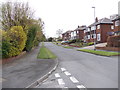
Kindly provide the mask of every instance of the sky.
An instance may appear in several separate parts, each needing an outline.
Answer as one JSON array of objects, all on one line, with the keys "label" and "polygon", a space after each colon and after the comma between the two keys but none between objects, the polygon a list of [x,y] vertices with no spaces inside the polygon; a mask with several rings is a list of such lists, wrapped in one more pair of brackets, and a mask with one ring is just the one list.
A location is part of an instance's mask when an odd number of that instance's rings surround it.
[{"label": "sky", "polygon": [[[87,26],[93,23],[94,21],[94,9],[91,7],[95,6],[95,16],[99,18],[98,19],[104,18],[105,17],[110,18],[110,15],[117,14],[118,12],[118,3],[120,0],[18,0],[20,2],[29,2],[29,6],[35,11],[35,17],[38,18],[40,17],[44,22],[45,24],[44,32],[47,38],[48,37],[57,37],[56,32],[58,29],[62,29],[63,31],[64,32],[70,30],[74,30],[76,29],[79,24],[79,26],[83,25],[87,25]],[[0,0],[0,2],[4,2],[8,1],[8,0],[4,0]],[[13,2],[17,0],[15,0],[9,0],[10,1]]]}]

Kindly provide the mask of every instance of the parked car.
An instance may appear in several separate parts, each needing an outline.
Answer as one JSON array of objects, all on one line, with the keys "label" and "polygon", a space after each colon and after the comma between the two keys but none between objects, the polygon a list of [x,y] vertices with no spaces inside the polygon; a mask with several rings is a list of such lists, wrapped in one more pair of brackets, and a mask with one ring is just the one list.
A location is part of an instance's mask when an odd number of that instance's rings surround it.
[{"label": "parked car", "polygon": [[62,41],[61,44],[68,44],[70,42],[68,41]]}]

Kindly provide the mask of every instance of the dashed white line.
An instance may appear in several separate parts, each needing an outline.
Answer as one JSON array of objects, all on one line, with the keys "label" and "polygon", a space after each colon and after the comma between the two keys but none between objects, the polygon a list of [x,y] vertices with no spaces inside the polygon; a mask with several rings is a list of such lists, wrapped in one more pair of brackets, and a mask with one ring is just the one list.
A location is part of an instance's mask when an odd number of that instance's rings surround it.
[{"label": "dashed white line", "polygon": [[61,68],[62,71],[66,71],[66,69],[65,68]]},{"label": "dashed white line", "polygon": [[58,79],[58,84],[61,85],[65,84],[63,80],[64,79]]},{"label": "dashed white line", "polygon": [[59,73],[57,73],[56,72],[55,77],[60,77]]},{"label": "dashed white line", "polygon": [[87,88],[85,86],[81,85],[77,85],[77,88]]},{"label": "dashed white line", "polygon": [[79,82],[76,78],[72,76],[71,78],[70,76],[70,80],[74,83],[78,83]]},{"label": "dashed white line", "polygon": [[71,75],[68,71],[63,72],[68,76]]}]

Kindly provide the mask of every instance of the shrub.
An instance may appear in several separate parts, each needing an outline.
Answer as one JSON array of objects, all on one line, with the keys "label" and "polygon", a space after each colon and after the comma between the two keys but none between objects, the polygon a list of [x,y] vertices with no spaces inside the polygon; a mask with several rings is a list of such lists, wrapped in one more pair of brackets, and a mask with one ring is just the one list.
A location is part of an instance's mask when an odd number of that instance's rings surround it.
[{"label": "shrub", "polygon": [[107,40],[107,47],[120,47],[120,35],[116,35],[118,36],[109,36]]},{"label": "shrub", "polygon": [[9,31],[8,29],[6,36],[3,41],[2,44],[2,50],[3,56],[2,54],[3,58],[5,58],[15,56],[20,54],[24,48],[25,47],[26,39],[27,39],[26,36],[25,32],[24,32],[22,27],[20,26],[13,26]]},{"label": "shrub", "polygon": [[8,58],[10,56],[9,53],[11,46],[10,42],[6,40],[5,40],[3,41],[2,42],[2,58]]},{"label": "shrub", "polygon": [[91,42],[87,44],[89,46],[94,45],[94,42]]},{"label": "shrub", "polygon": [[27,38],[25,50],[28,51],[30,51],[34,45],[35,36],[36,36],[37,27],[33,25],[34,26],[29,27],[28,34],[27,33]]}]

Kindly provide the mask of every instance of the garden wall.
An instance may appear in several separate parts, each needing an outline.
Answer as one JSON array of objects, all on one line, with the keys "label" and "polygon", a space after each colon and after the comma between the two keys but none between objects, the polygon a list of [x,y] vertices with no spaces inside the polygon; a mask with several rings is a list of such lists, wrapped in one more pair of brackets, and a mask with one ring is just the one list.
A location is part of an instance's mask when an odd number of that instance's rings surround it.
[{"label": "garden wall", "polygon": [[96,49],[104,50],[113,51],[120,51],[120,47],[96,47]]},{"label": "garden wall", "polygon": [[9,58],[4,59],[0,60],[2,63],[2,64],[6,64],[12,62],[17,59],[21,57],[26,54],[26,51],[25,51],[20,54],[20,55]]}]

